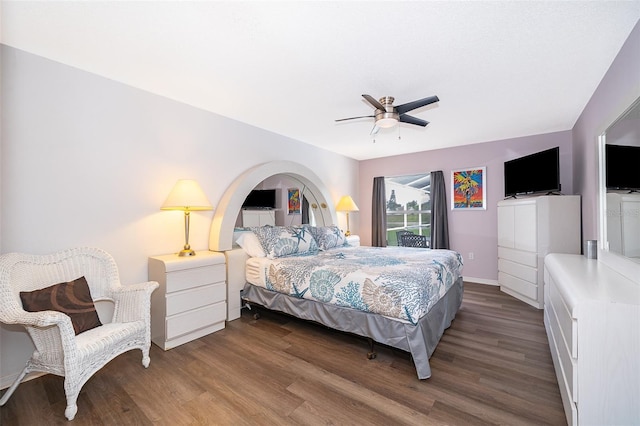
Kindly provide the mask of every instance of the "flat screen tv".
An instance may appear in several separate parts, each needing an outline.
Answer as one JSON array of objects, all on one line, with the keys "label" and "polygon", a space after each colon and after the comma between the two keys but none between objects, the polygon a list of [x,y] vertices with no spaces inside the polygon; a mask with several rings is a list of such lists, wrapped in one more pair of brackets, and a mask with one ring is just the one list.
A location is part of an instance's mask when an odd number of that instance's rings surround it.
[{"label": "flat screen tv", "polygon": [[276,206],[276,189],[262,189],[260,190],[252,190],[246,198],[242,206],[243,208],[248,209],[274,209]]},{"label": "flat screen tv", "polygon": [[640,174],[639,170],[640,160],[640,146],[632,146],[605,144],[605,164],[606,170],[605,174],[606,188],[611,189],[636,191],[640,190]]},{"label": "flat screen tv", "polygon": [[559,169],[559,147],[549,149],[511,160],[504,163],[504,182],[505,198],[519,195],[540,193],[544,192],[549,193],[558,192],[561,190]]}]

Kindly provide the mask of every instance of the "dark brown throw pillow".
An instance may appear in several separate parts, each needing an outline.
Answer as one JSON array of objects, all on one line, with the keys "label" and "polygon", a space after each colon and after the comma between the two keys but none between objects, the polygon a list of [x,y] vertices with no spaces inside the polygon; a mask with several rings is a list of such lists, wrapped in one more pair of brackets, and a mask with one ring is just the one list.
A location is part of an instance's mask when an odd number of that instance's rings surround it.
[{"label": "dark brown throw pillow", "polygon": [[33,312],[52,310],[58,311],[64,313],[70,317],[76,335],[96,327],[102,325],[98,317],[92,297],[85,277],[81,277],[73,281],[57,284],[38,290],[27,292],[20,292],[20,297],[22,301],[23,307],[26,311]]}]

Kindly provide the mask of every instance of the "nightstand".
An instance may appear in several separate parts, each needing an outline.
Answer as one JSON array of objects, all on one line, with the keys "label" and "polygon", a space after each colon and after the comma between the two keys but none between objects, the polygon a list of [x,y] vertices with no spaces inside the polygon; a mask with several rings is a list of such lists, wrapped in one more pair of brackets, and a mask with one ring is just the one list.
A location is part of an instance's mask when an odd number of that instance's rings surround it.
[{"label": "nightstand", "polygon": [[224,254],[210,251],[199,251],[195,256],[183,257],[173,254],[150,257],[148,261],[149,280],[157,281],[160,286],[152,295],[151,308],[151,341],[163,349],[167,350],[224,328],[226,317],[226,270]]}]

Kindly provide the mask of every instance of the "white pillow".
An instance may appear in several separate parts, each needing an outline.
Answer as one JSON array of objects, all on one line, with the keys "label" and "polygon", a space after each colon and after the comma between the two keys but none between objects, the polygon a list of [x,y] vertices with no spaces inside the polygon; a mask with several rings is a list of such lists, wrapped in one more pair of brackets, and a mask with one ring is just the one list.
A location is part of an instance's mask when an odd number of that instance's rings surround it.
[{"label": "white pillow", "polygon": [[252,232],[244,232],[236,239],[236,243],[245,250],[246,253],[251,257],[266,257],[264,250],[257,236]]}]

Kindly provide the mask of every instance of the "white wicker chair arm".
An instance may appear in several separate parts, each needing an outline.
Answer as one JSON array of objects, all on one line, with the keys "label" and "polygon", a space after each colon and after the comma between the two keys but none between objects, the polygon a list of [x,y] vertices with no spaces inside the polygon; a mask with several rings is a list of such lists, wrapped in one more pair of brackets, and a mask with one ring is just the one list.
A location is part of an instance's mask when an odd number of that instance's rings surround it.
[{"label": "white wicker chair arm", "polygon": [[76,349],[75,339],[74,341],[75,333],[70,317],[62,312],[48,310],[46,311],[31,312],[25,311],[20,324],[27,328],[38,350],[59,350],[58,344],[62,344],[68,354],[74,353]]},{"label": "white wicker chair arm", "polygon": [[154,281],[120,286],[111,293],[115,302],[114,317],[113,322],[126,322],[142,320],[148,321],[150,313],[150,307],[151,295],[154,290],[159,287],[158,283]]},{"label": "white wicker chair arm", "polygon": [[13,315],[10,317],[5,318],[5,322],[9,324],[17,324],[25,326],[39,327],[42,328],[52,326],[59,326],[68,321],[68,326],[73,330],[70,317],[63,313],[58,311],[51,310],[32,312],[21,310],[17,310],[18,315]]}]

